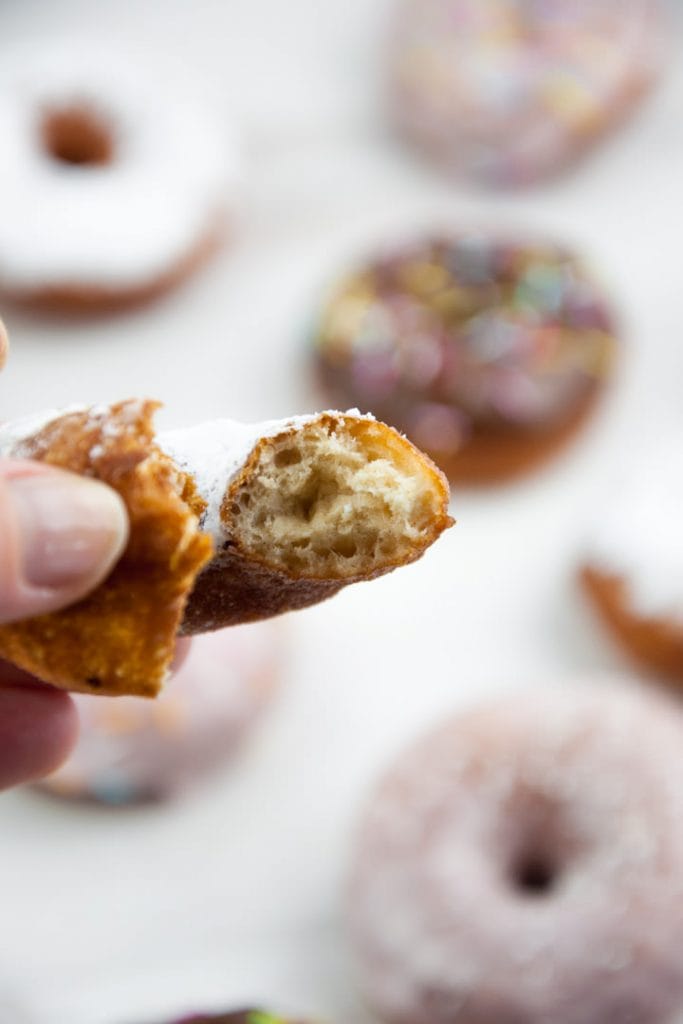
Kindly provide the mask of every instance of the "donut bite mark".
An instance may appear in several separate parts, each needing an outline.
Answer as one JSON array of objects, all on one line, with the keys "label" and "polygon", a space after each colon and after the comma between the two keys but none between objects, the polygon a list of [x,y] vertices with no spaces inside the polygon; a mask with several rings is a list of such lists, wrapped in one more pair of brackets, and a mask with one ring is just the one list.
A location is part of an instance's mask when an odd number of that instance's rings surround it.
[{"label": "donut bite mark", "polygon": [[[181,627],[181,634],[191,634],[302,608],[332,595],[350,583],[371,579],[417,559],[453,521],[447,511],[448,491],[443,474],[404,437],[370,417],[330,412],[256,427],[266,436],[242,439],[243,426],[222,420],[181,434],[162,435],[159,441],[180,466],[192,472],[193,450],[213,447],[210,438],[223,438],[223,454],[232,433],[237,451],[250,449],[245,462],[226,489],[222,481],[207,480],[203,472],[194,477],[201,495],[222,495],[217,515],[204,517],[214,535],[216,554],[196,582]],[[235,461],[234,449],[228,445],[229,460]]]},{"label": "donut bite mark", "polygon": [[0,627],[0,655],[46,682],[66,689],[97,694],[155,696],[161,688],[172,660],[177,634],[193,634],[269,617],[318,602],[351,583],[373,578],[418,558],[453,521],[448,513],[448,487],[440,471],[405,438],[370,417],[333,412],[250,425],[224,420],[155,436],[152,420],[158,402],[131,400],[112,405],[43,414],[0,428],[0,455],[39,460],[103,480],[118,491],[126,504],[130,521],[130,543],[109,577],[89,597],[61,611]]}]

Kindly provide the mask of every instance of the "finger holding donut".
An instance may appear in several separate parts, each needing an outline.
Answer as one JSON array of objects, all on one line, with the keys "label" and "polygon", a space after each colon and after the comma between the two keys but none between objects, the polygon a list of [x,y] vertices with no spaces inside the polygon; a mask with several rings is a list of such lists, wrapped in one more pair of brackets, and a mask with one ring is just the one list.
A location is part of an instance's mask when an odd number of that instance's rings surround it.
[{"label": "finger holding donut", "polygon": [[[46,465],[0,458],[0,623],[14,622],[24,617],[38,616],[63,607],[84,596],[105,577],[125,546],[128,530],[127,515],[119,495],[101,484]],[[67,695],[40,683],[35,677],[4,661],[0,661],[0,789],[33,780],[54,770],[66,757],[76,741],[77,719],[73,704]],[[7,333],[0,322],[0,367],[8,349]]]},{"label": "finger holding donut", "polygon": [[330,412],[248,425],[224,419],[184,431],[154,432],[153,418],[158,402],[131,399],[114,405],[54,410],[0,428],[0,454],[69,470],[111,485],[126,505],[131,529],[125,550],[104,583],[72,608],[0,627],[0,654],[55,686],[92,694],[156,696],[168,672],[178,634],[190,635],[265,618],[316,603],[354,582],[372,579],[419,558],[452,522],[448,512],[448,487],[442,474],[417,448],[391,428],[361,414]]}]

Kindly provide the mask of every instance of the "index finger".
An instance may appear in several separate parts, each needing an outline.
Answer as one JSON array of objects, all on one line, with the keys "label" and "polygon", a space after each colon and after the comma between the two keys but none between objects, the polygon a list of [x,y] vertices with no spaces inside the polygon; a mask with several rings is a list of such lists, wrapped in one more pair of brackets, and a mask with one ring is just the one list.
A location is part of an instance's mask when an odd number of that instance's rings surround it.
[{"label": "index finger", "polygon": [[9,338],[4,324],[0,318],[0,370],[2,369],[6,361],[9,350]]}]

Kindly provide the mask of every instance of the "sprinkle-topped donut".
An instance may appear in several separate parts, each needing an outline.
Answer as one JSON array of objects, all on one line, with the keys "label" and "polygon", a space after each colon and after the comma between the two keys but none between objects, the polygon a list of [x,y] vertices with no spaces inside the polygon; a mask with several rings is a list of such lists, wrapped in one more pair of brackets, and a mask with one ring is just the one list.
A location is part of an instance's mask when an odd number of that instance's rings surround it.
[{"label": "sprinkle-topped donut", "polygon": [[333,293],[320,318],[315,340],[317,370],[328,397],[367,409],[398,428],[433,457],[453,481],[484,482],[506,478],[539,462],[571,435],[590,409],[610,368],[615,344],[613,319],[598,288],[581,261],[566,249],[540,242],[517,242],[476,231],[457,235],[426,237],[380,254],[343,281]]},{"label": "sprinkle-topped donut", "polygon": [[463,713],[437,729],[401,757],[382,782],[365,817],[353,871],[350,906],[352,929],[365,991],[381,1019],[397,1024],[664,1024],[683,1004],[683,786],[683,722],[679,708],[651,695],[613,686],[530,690]]},{"label": "sprinkle-topped donut", "polygon": [[683,544],[681,540],[681,525],[683,521],[683,437],[675,433],[673,438],[630,459],[627,476],[612,486],[610,500],[600,502],[600,515],[587,540],[581,571],[582,582],[598,614],[625,651],[641,665],[663,675],[678,685],[683,685]]},{"label": "sprinkle-topped donut", "polygon": [[394,118],[405,135],[444,166],[491,185],[524,185],[563,169],[627,114],[655,79],[662,63],[664,30],[658,0],[401,0],[396,21],[390,61],[391,96]]},{"label": "sprinkle-topped donut", "polygon": [[26,47],[4,59],[0,74],[0,134],[3,150],[0,171],[3,213],[0,223],[0,293],[30,304],[77,310],[127,304],[152,297],[184,277],[214,247],[222,232],[225,213],[232,206],[238,166],[236,148],[227,128],[218,125],[166,70],[155,74],[145,55],[144,63],[132,52],[117,52],[85,41]]}]

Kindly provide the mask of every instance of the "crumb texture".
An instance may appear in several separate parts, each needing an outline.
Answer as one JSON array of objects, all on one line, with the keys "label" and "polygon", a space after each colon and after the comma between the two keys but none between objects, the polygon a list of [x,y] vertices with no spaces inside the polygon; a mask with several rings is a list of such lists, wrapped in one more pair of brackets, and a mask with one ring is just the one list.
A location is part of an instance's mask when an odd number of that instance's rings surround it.
[{"label": "crumb texture", "polygon": [[241,550],[291,575],[340,580],[368,578],[417,558],[450,521],[446,509],[448,493],[440,474],[409,442],[388,427],[369,418],[324,414],[295,431],[286,432],[261,444],[224,502],[223,514]]}]

